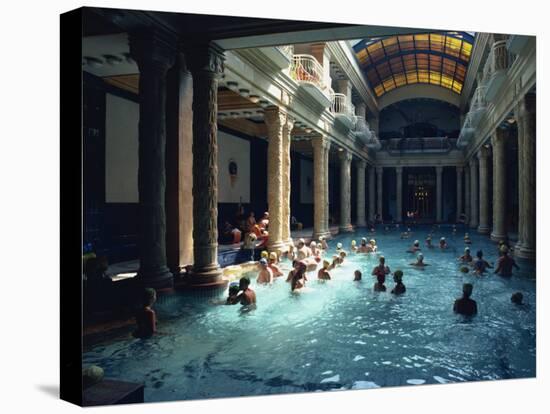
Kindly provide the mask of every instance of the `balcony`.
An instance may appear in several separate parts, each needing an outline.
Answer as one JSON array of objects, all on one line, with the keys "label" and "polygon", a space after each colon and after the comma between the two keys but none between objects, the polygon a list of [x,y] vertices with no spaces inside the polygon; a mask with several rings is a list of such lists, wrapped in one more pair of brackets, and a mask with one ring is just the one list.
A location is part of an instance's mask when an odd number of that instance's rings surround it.
[{"label": "balcony", "polygon": [[482,85],[481,85],[476,88],[471,104],[469,113],[470,115],[470,122],[472,127],[477,127],[481,119],[485,113],[487,108],[487,103],[485,99],[487,87]]},{"label": "balcony", "polygon": [[393,155],[420,153],[422,154],[433,153],[439,154],[443,153],[447,153],[456,148],[456,139],[444,137],[427,137],[423,138],[393,138],[384,140],[383,148]]},{"label": "balcony", "polygon": [[355,115],[355,109],[354,105],[349,102],[345,94],[339,93],[332,93],[332,104],[329,110],[334,114],[335,118],[345,125],[347,128],[352,129],[355,123],[356,118]]},{"label": "balcony", "polygon": [[486,94],[485,96],[488,101],[493,102],[505,81],[506,73],[510,63],[510,57],[506,46],[507,44],[507,40],[501,40],[495,42],[492,46],[483,70],[483,81],[486,88]]},{"label": "balcony", "polygon": [[511,35],[507,41],[507,48],[510,53],[517,55],[522,55],[526,51],[526,47],[529,41],[529,36],[517,35]]},{"label": "balcony", "polygon": [[306,91],[324,107],[327,108],[331,106],[332,102],[330,84],[325,77],[322,65],[311,55],[301,54],[293,56],[290,72],[291,78],[298,82],[301,87]]},{"label": "balcony", "polygon": [[472,116],[470,111],[466,116],[464,123],[462,127],[457,141],[456,142],[456,148],[463,148],[467,146],[475,134],[475,128],[472,124]]},{"label": "balcony", "polygon": [[263,47],[258,49],[264,56],[268,58],[273,65],[279,70],[286,69],[289,67],[292,61],[294,48],[293,45],[283,45],[285,46],[267,47]]}]

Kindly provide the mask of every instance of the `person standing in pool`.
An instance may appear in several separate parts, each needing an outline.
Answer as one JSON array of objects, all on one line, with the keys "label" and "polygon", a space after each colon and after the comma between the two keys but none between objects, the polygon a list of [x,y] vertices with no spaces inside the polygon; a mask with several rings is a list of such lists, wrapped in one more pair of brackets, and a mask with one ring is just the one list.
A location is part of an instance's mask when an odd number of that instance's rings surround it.
[{"label": "person standing in pool", "polygon": [[453,307],[453,311],[456,313],[467,316],[472,316],[477,314],[477,305],[476,301],[470,298],[473,289],[473,285],[469,283],[465,283],[463,286],[463,297],[456,300]]},{"label": "person standing in pool", "polygon": [[152,307],[156,301],[156,291],[151,288],[146,288],[143,293],[142,308],[137,313],[135,319],[136,319],[137,329],[133,333],[134,337],[143,339],[151,337],[152,335],[156,333],[156,314]]},{"label": "person standing in pool", "polygon": [[375,292],[385,292],[386,290],[386,286],[384,285],[385,281],[385,275],[381,273],[380,273],[376,275],[377,281],[374,285],[373,289],[374,289]]},{"label": "person standing in pool", "polygon": [[396,284],[392,290],[391,293],[397,295],[398,295],[402,294],[406,292],[406,288],[404,284],[402,282],[403,272],[400,270],[396,270],[394,273],[394,280]]},{"label": "person standing in pool", "polygon": [[409,264],[412,266],[414,266],[422,269],[426,266],[429,266],[429,264],[424,263],[424,257],[422,253],[419,253],[417,256],[417,261]]},{"label": "person standing in pool", "polygon": [[516,264],[515,260],[508,255],[508,249],[505,245],[501,249],[501,254],[500,258],[496,261],[496,268],[494,272],[495,274],[499,274],[504,277],[512,277],[512,271],[514,267],[519,270],[519,266]]},{"label": "person standing in pool", "polygon": [[269,269],[271,269],[274,278],[282,276],[283,274],[278,265],[277,264],[278,260],[277,253],[275,252],[271,252],[270,254],[269,252],[268,265]]},{"label": "person standing in pool", "polygon": [[236,298],[235,303],[239,303],[244,306],[250,306],[256,304],[256,295],[253,290],[249,288],[250,280],[246,275],[239,280],[239,288],[241,292]]},{"label": "person standing in pool", "polygon": [[430,234],[426,237],[425,241],[426,247],[430,248],[434,248],[433,244],[432,243],[432,238]]},{"label": "person standing in pool", "polygon": [[261,258],[259,264],[260,262],[260,270],[258,275],[256,281],[259,284],[270,284],[270,286],[273,282],[273,273],[271,269],[269,268],[267,260],[265,258]]},{"label": "person standing in pool", "polygon": [[354,281],[361,281],[362,279],[362,274],[360,270],[355,270],[354,275]]},{"label": "person standing in pool", "polygon": [[440,249],[447,249],[448,247],[448,245],[446,241],[445,237],[441,237],[440,240],[439,245]]},{"label": "person standing in pool", "polygon": [[374,268],[371,274],[375,276],[382,275],[384,276],[390,273],[390,271],[389,267],[385,265],[385,258],[384,256],[380,256],[379,261],[379,265]]},{"label": "person standing in pool", "polygon": [[420,244],[419,240],[415,240],[413,244],[413,245],[406,251],[412,253],[416,253],[416,252],[421,250],[420,245]]},{"label": "person standing in pool", "polygon": [[483,254],[482,250],[479,250],[476,254],[477,258],[473,264],[474,270],[479,276],[479,274],[483,274],[486,270],[488,268],[492,268],[492,267],[487,261],[483,259]]},{"label": "person standing in pool", "polygon": [[327,260],[323,260],[323,264],[322,268],[318,271],[318,279],[321,280],[330,280],[331,278],[329,271],[328,271],[330,267],[330,262]]},{"label": "person standing in pool", "polygon": [[464,254],[458,258],[458,260],[464,263],[471,263],[473,260],[473,258],[470,253],[470,248],[468,247],[466,247],[464,251]]},{"label": "person standing in pool", "polygon": [[304,262],[300,261],[297,264],[295,271],[291,280],[291,292],[301,291],[300,290],[305,287],[306,281],[307,280],[305,274],[307,266]]}]

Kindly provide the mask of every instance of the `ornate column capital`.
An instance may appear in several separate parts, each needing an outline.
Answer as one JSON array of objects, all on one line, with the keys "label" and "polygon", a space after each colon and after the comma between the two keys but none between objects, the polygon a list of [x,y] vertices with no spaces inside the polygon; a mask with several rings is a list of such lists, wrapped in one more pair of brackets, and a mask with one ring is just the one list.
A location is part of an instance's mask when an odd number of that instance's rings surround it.
[{"label": "ornate column capital", "polygon": [[482,146],[478,151],[476,154],[477,159],[480,161],[486,161],[489,157],[491,154],[491,148],[489,147]]},{"label": "ornate column capital", "polygon": [[197,74],[206,73],[212,76],[220,77],[224,70],[224,62],[225,58],[223,49],[212,43],[200,44],[184,45],[182,48],[185,54],[187,63],[189,68],[193,74]]},{"label": "ornate column capital", "polygon": [[287,113],[281,108],[277,106],[270,106],[265,109],[264,114],[264,121],[268,129],[268,131],[277,130],[286,125],[287,119]]},{"label": "ornate column capital", "polygon": [[361,159],[360,158],[357,162],[357,168],[360,169],[364,169],[362,170],[366,169],[367,164],[365,160]]},{"label": "ornate column capital", "polygon": [[158,31],[138,31],[129,34],[129,48],[131,57],[135,60],[141,72],[151,66],[161,70],[168,70],[175,62],[177,46],[174,39],[167,35]]},{"label": "ornate column capital", "polygon": [[312,146],[315,147],[320,147],[321,149],[325,149],[330,148],[330,141],[327,136],[321,135],[317,135],[311,139]]},{"label": "ornate column capital", "polygon": [[436,166],[435,169],[437,175],[440,176],[441,176],[444,167],[442,166]]},{"label": "ornate column capital", "polygon": [[352,159],[352,154],[348,151],[344,149],[343,151],[339,151],[338,155],[341,161],[345,162],[350,163]]},{"label": "ornate column capital", "polygon": [[294,119],[287,114],[286,119],[284,124],[285,132],[290,136],[291,133],[294,127]]}]

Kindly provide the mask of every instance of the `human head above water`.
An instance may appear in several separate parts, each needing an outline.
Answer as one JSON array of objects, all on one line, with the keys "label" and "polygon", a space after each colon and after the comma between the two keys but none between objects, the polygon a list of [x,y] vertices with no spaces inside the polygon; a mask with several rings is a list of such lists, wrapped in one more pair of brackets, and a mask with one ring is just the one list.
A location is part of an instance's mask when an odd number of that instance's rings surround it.
[{"label": "human head above water", "polygon": [[483,252],[482,250],[478,250],[476,254],[476,255],[480,260],[483,256]]},{"label": "human head above water", "polygon": [[464,285],[463,283],[463,291],[464,297],[470,297],[472,293],[473,289],[473,285],[469,283],[465,283]]},{"label": "human head above water", "polygon": [[247,289],[250,284],[250,280],[249,277],[245,276],[243,276],[239,281],[239,286],[240,290],[244,290]]},{"label": "human head above water", "polygon": [[385,258],[384,256],[380,256],[379,261],[379,262],[381,265],[385,264]]},{"label": "human head above water", "polygon": [[394,280],[397,284],[398,283],[402,281],[403,273],[401,270],[396,270],[394,273]]},{"label": "human head above water", "polygon": [[360,270],[355,270],[354,273],[354,280],[361,280],[362,276],[362,274]]},{"label": "human head above water", "polygon": [[523,294],[520,292],[516,292],[512,294],[511,298],[511,302],[518,305],[522,304],[523,300]]},{"label": "human head above water", "polygon": [[155,289],[151,288],[145,288],[143,292],[143,305],[146,306],[151,306],[156,302],[156,298],[157,298]]}]

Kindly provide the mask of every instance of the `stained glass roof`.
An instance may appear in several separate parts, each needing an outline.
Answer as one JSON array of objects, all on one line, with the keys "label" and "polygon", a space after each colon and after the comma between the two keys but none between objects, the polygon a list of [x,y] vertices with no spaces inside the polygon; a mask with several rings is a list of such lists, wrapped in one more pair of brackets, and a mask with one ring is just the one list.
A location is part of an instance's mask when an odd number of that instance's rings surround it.
[{"label": "stained glass roof", "polygon": [[394,89],[411,84],[424,83],[444,87],[460,95],[464,82],[474,40],[474,35],[466,32],[433,32],[417,34],[388,36],[379,38],[365,39],[356,43],[353,47],[360,64],[372,89],[378,97]]}]

